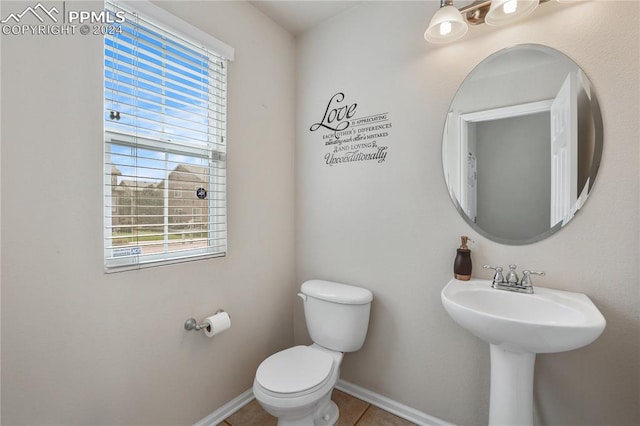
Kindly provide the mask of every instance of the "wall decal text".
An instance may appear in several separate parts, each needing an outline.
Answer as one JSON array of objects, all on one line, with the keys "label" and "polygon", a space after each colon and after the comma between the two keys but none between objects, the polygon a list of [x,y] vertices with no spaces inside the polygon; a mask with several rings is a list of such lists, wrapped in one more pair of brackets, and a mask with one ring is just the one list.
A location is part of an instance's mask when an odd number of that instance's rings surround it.
[{"label": "wall decal text", "polygon": [[373,161],[380,163],[385,162],[389,149],[385,140],[389,135],[389,131],[392,127],[388,112],[373,114],[362,117],[356,117],[357,103],[350,103],[345,100],[346,96],[343,92],[338,92],[330,98],[321,120],[311,125],[309,129],[312,133],[322,129],[330,131],[322,135],[322,140],[329,149],[324,155],[325,164],[331,166],[356,162]]}]

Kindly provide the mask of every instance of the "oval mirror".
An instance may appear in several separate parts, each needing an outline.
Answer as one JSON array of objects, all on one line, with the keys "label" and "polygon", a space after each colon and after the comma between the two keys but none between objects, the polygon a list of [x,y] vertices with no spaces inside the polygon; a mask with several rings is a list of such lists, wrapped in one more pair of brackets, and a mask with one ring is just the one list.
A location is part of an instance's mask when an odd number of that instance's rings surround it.
[{"label": "oval mirror", "polygon": [[592,84],[577,64],[561,52],[542,45],[521,45],[501,50],[486,58],[466,77],[451,103],[444,128],[442,155],[445,180],[454,204],[464,218],[477,232],[494,241],[514,245],[529,244],[546,238],[566,225],[583,205],[594,183],[601,157],[603,140],[602,118]]}]

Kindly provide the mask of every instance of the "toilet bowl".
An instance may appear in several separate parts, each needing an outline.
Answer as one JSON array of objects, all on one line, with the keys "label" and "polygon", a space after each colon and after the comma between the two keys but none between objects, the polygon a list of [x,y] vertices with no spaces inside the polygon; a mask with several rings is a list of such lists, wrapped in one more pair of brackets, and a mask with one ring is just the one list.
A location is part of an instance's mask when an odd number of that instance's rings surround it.
[{"label": "toilet bowl", "polygon": [[340,367],[344,352],[352,352],[360,349],[364,342],[368,325],[372,295],[370,291],[359,287],[319,280],[303,282],[299,295],[304,301],[305,318],[310,335],[314,343],[309,346],[296,346],[271,355],[261,363],[257,370],[253,386],[253,393],[257,400],[266,411],[278,419],[278,426],[319,426],[334,425],[339,416],[339,409],[331,399],[332,391],[339,377]]},{"label": "toilet bowl", "polygon": [[257,370],[253,388],[254,396],[268,413],[279,419],[278,425],[297,426],[310,425],[333,425],[338,419],[338,409],[331,400],[331,393],[339,377],[339,367],[342,360],[342,353],[330,351],[315,344],[310,346],[296,346],[272,355],[264,361]]}]

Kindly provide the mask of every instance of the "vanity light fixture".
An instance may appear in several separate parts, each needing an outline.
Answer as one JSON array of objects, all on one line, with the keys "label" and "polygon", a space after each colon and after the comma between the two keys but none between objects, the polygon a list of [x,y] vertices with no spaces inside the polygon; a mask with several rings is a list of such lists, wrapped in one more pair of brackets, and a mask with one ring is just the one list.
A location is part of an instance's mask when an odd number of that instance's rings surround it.
[{"label": "vanity light fixture", "polygon": [[550,0],[477,0],[465,7],[458,9],[453,5],[453,0],[441,0],[441,7],[433,16],[423,38],[432,43],[445,43],[457,40],[464,36],[468,29],[468,24],[476,25],[484,23],[494,26],[506,25],[516,21],[532,12],[537,6]]},{"label": "vanity light fixture", "polygon": [[463,17],[461,11],[456,8],[453,4],[453,0],[441,0],[441,7],[433,16],[427,29],[424,34],[424,38],[431,43],[445,43],[459,39],[465,35],[468,29],[467,23]]}]

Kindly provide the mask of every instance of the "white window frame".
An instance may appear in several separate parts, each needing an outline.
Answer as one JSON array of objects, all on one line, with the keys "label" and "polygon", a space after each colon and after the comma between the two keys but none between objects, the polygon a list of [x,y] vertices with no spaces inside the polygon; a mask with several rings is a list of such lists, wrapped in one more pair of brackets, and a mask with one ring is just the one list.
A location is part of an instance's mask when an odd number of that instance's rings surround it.
[{"label": "white window frame", "polygon": [[[184,262],[186,261],[225,256],[227,251],[212,254],[208,247],[190,250],[186,255],[181,253],[176,255],[171,252],[165,252],[154,255],[146,254],[143,262],[133,256],[114,257],[112,252],[118,249],[112,246],[107,235],[111,228],[112,222],[112,196],[110,191],[111,183],[111,164],[110,153],[106,148],[107,144],[115,144],[150,149],[167,153],[178,153],[196,156],[226,163],[226,153],[195,147],[191,148],[181,145],[177,150],[171,142],[146,138],[134,137],[104,130],[105,157],[104,161],[105,220],[104,226],[105,238],[105,272],[109,273]],[[161,8],[147,1],[110,1],[140,15],[175,34],[184,38],[201,44],[228,61],[232,61],[234,57],[234,49],[207,33],[196,28]],[[209,218],[220,208],[214,199],[209,199]],[[210,194],[214,193],[219,184],[212,175],[207,190]],[[226,182],[225,185],[224,231],[209,229],[214,232],[226,232]],[[168,181],[165,176],[166,189],[168,193]],[[165,202],[165,216],[168,214],[166,210],[169,206]]]}]

